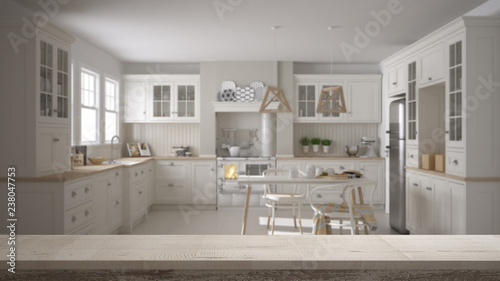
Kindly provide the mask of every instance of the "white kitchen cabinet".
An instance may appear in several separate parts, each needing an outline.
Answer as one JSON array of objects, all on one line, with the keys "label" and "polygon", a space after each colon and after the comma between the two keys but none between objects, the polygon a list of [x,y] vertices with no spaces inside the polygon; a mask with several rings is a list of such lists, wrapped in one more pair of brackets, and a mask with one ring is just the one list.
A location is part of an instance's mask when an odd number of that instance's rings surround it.
[{"label": "white kitchen cabinet", "polygon": [[419,206],[420,212],[420,227],[419,232],[423,234],[430,234],[434,233],[435,213],[434,207],[435,201],[435,191],[434,180],[427,176],[419,176],[420,182],[420,189],[421,205]]},{"label": "white kitchen cabinet", "polygon": [[124,168],[123,185],[123,219],[122,232],[127,233],[131,233],[134,226],[143,219],[147,219],[147,205],[148,199],[147,195],[148,171],[148,163],[144,163],[142,164]]},{"label": "white kitchen cabinet", "polygon": [[189,185],[190,165],[189,161],[185,160],[178,160],[174,161],[166,160],[157,160],[156,163],[155,192],[155,203],[176,204],[185,204],[189,203],[192,189]]},{"label": "white kitchen cabinet", "polygon": [[367,122],[373,122],[378,120],[380,123],[381,117],[381,99],[380,95],[381,91],[381,86],[379,81],[371,81],[365,82],[363,81],[347,82],[347,100],[349,101],[347,104],[347,112],[346,121],[351,122],[358,122],[362,123]]},{"label": "white kitchen cabinet", "polygon": [[[323,123],[369,123],[381,121],[381,96],[380,75],[295,75],[295,114],[294,121],[304,123],[318,122]],[[322,89],[331,87],[334,86],[342,86],[347,113],[316,113]],[[326,107],[330,109],[336,109],[337,107],[331,100]],[[339,102],[338,96],[335,96],[336,101]]]},{"label": "white kitchen cabinet", "polygon": [[420,227],[420,208],[421,200],[420,183],[418,175],[407,171],[406,176],[406,228],[411,232],[417,231]]},{"label": "white kitchen cabinet", "polygon": [[404,92],[406,88],[406,64],[404,63],[400,63],[387,71],[387,95],[390,96],[396,95]]},{"label": "white kitchen cabinet", "polygon": [[419,59],[420,67],[420,71],[418,76],[419,82],[419,87],[423,87],[433,85],[439,83],[444,82],[444,67],[445,63],[444,50],[444,46],[442,42],[437,44],[422,52]]},{"label": "white kitchen cabinet", "polygon": [[[65,137],[70,135],[71,97],[70,93],[71,85],[70,51],[74,38],[69,34],[49,23],[35,27],[30,32],[33,36],[30,40],[17,44],[12,44],[11,40],[13,35],[25,34],[26,24],[22,17],[2,17],[0,21],[0,46],[2,50],[2,62],[0,66],[0,91],[4,100],[0,105],[2,132],[8,132],[9,136],[3,139],[0,149],[0,167],[5,170],[14,163],[18,170],[18,176],[25,177],[38,177],[57,172],[62,172],[70,170],[70,162],[69,157],[70,145],[69,141],[63,144]],[[61,140],[57,146],[52,143],[57,137],[46,132],[50,128],[62,132]],[[44,132],[39,134],[42,127]],[[50,150],[50,153],[42,150]]]},{"label": "white kitchen cabinet", "polygon": [[146,194],[147,186],[145,181],[141,181],[136,183],[131,187],[130,194],[130,211],[131,221],[135,222],[136,221],[147,214],[147,196]]},{"label": "white kitchen cabinet", "polygon": [[414,60],[410,60],[407,65],[408,71],[408,81],[406,105],[406,145],[410,146],[414,146],[418,145],[417,131],[418,129],[418,98],[417,75],[416,76],[417,68],[417,62]]},{"label": "white kitchen cabinet", "polygon": [[122,223],[122,184],[121,169],[118,169],[96,176],[93,182],[94,198],[94,207],[96,215],[94,221],[93,234],[106,234],[111,233],[119,228]]},{"label": "white kitchen cabinet", "polygon": [[[467,234],[467,228],[466,219],[467,213],[466,206],[467,202],[466,193],[466,188],[464,183],[457,182],[451,181],[447,181],[447,187],[449,192],[450,210],[449,214],[450,220],[450,234],[461,235]],[[490,227],[499,227],[498,219],[496,219],[496,215],[491,213],[484,216],[481,221],[485,223]],[[498,203],[499,201],[498,196],[493,196],[491,201]],[[485,233],[487,233],[480,228],[482,227],[478,227],[478,231]],[[491,223],[492,219],[497,223]],[[478,211],[468,212],[471,213],[475,213]],[[499,233],[498,229],[495,233]],[[498,206],[497,204],[493,203],[493,204]],[[482,213],[481,211],[478,212]]]},{"label": "white kitchen cabinet", "polygon": [[135,123],[148,122],[146,123],[167,122],[180,122],[187,123],[200,121],[200,96],[199,75],[123,75],[124,82],[125,110],[124,116],[125,122]]},{"label": "white kitchen cabinet", "polygon": [[108,194],[108,189],[107,191],[108,183],[108,173],[98,177],[95,181],[93,186],[95,198],[94,196],[94,207],[96,215],[94,219],[94,225],[93,229],[94,233],[99,234],[105,234],[107,229],[108,217],[108,201],[109,203]]},{"label": "white kitchen cabinet", "polygon": [[[363,177],[372,180],[377,181],[377,187],[374,191],[373,196],[373,203],[379,204],[385,202],[385,192],[384,177],[383,177],[385,169],[385,165],[384,161],[380,161],[378,160],[374,161],[368,160],[363,161],[359,161],[357,165],[358,165],[359,171],[363,173]],[[367,189],[363,189],[363,192],[365,200],[369,199],[370,194]]]},{"label": "white kitchen cabinet", "polygon": [[71,133],[67,128],[61,127],[44,127],[40,126],[37,130],[37,140],[38,138],[36,153],[36,167],[37,173],[44,174],[51,174],[60,173],[66,171],[71,167],[70,160]]},{"label": "white kitchen cabinet", "polygon": [[130,77],[124,76],[123,84],[124,86],[124,122],[146,122],[146,100],[147,82],[135,77]]},{"label": "white kitchen cabinet", "polygon": [[146,164],[146,172],[147,196],[147,206],[148,210],[153,205],[154,201],[154,187],[155,171],[154,162],[152,161]]},{"label": "white kitchen cabinet", "polygon": [[434,211],[434,234],[448,234],[453,233],[451,228],[452,224],[452,203],[451,190],[449,186],[444,179],[433,178],[434,188],[435,188],[434,195],[434,201],[435,203],[433,207]]},{"label": "white kitchen cabinet", "polygon": [[200,204],[216,204],[216,182],[215,165],[215,161],[209,160],[210,161],[198,160],[191,162],[191,178],[192,182],[191,185],[192,187],[191,198],[192,203],[197,205]]}]

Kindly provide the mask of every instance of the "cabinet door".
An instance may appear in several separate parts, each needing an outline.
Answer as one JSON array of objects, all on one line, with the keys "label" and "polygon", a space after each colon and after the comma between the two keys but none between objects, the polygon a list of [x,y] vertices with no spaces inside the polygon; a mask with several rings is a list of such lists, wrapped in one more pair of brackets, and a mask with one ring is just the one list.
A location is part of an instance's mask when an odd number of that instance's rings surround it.
[{"label": "cabinet door", "polygon": [[457,235],[462,235],[466,234],[466,188],[464,184],[460,183],[452,182],[447,182],[451,194],[450,198],[451,204],[450,212],[451,232],[450,234]]},{"label": "cabinet door", "polygon": [[191,200],[193,204],[216,204],[216,188],[215,161],[193,161],[191,167],[191,177],[192,181]]},{"label": "cabinet door", "polygon": [[451,234],[451,194],[450,189],[445,180],[435,178],[431,180],[433,181],[435,197],[434,206],[434,234]]},{"label": "cabinet door", "polygon": [[347,121],[356,122],[381,122],[381,107],[380,84],[378,81],[369,81],[365,82],[347,82]]},{"label": "cabinet door", "polygon": [[140,217],[146,213],[147,196],[146,191],[146,184],[145,180],[135,184],[132,189],[130,194],[131,206],[130,205],[131,211],[132,223]]},{"label": "cabinet door", "polygon": [[400,64],[393,68],[388,71],[388,76],[387,74],[388,80],[388,94],[389,96],[397,94],[403,92],[406,86],[405,83],[406,83],[405,76],[406,78],[405,71],[405,64]]},{"label": "cabinet door", "polygon": [[174,100],[174,87],[173,83],[163,82],[154,82],[149,85],[150,106],[150,120],[154,121],[154,120],[158,121],[162,120],[166,121],[174,119],[174,107],[175,109]]},{"label": "cabinet door", "polygon": [[142,122],[146,121],[146,81],[124,81],[124,118],[125,122]]},{"label": "cabinet door", "polygon": [[418,232],[421,234],[430,234],[434,233],[434,188],[433,183],[429,177],[420,175],[419,177],[420,181],[421,205],[419,206],[420,210],[420,229]]},{"label": "cabinet door", "polygon": [[[372,180],[377,181],[377,187],[374,191],[373,196],[373,204],[384,204],[385,200],[385,190],[384,179],[385,163],[382,161],[359,161],[359,170],[363,173],[363,177]],[[370,195],[369,190],[371,193],[371,189],[363,189],[363,195],[367,203]]]},{"label": "cabinet door", "polygon": [[108,173],[108,174],[96,178],[94,184],[94,208],[95,212],[94,221],[94,233],[99,234],[106,234],[107,230],[108,220],[107,222],[108,214],[108,194],[107,196],[108,190],[108,183],[110,183],[108,177],[112,177],[112,175]]},{"label": "cabinet door", "polygon": [[462,72],[463,68],[462,36],[462,35],[461,35],[448,42],[448,54],[449,60],[447,66],[448,82],[446,86],[446,112],[447,116],[445,125],[446,129],[446,148],[464,148],[464,115],[463,108],[465,107],[463,101],[463,94],[462,84],[463,76]]},{"label": "cabinet door", "polygon": [[167,182],[157,182],[155,185],[155,201],[158,203],[168,203],[179,204],[188,203],[190,198],[188,198],[189,194],[188,186],[186,182],[180,182],[171,181]]},{"label": "cabinet door", "polygon": [[317,119],[316,110],[316,103],[318,86],[317,83],[309,82],[301,82],[296,85],[296,96],[297,98],[295,114],[296,121],[314,121]]},{"label": "cabinet door", "polygon": [[38,128],[36,148],[36,167],[38,176],[58,173],[70,170],[70,133],[68,128],[51,128],[41,127]]},{"label": "cabinet door", "polygon": [[420,184],[418,179],[418,175],[413,173],[407,172],[406,179],[406,225],[407,229],[411,232],[418,232],[420,227],[420,208],[421,210],[420,201]]},{"label": "cabinet door", "polygon": [[[343,87],[343,93],[346,105],[350,103],[345,85],[342,81],[334,81],[326,83],[319,83],[319,90],[317,94],[317,98],[316,99],[318,103],[323,102],[320,101],[322,90],[328,88],[339,86]],[[346,117],[345,118],[346,113],[317,113],[319,121],[344,121]],[[330,100],[325,108],[334,110],[340,108],[333,102]],[[335,95],[334,100],[338,103],[340,103],[340,95]],[[327,96],[323,96],[323,101],[328,100],[327,99]]]},{"label": "cabinet door", "polygon": [[197,83],[192,83],[180,82],[175,84],[175,107],[174,114],[175,120],[180,121],[195,121],[199,119],[198,106],[199,102],[198,87]]},{"label": "cabinet door", "polygon": [[428,50],[423,52],[420,58],[420,73],[419,78],[420,82],[420,86],[433,84],[444,81],[444,49],[442,44],[432,47]]},{"label": "cabinet door", "polygon": [[418,143],[417,135],[418,121],[418,93],[416,73],[416,61],[412,61],[407,65],[408,71],[408,87],[407,96],[406,125],[407,123],[406,130],[407,130],[406,135],[407,145],[417,145]]}]

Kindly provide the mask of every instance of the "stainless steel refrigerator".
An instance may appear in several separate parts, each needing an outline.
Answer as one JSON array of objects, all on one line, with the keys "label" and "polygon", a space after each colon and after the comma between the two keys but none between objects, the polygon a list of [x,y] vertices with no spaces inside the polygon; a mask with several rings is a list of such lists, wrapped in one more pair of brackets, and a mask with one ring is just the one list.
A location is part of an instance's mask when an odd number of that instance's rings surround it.
[{"label": "stainless steel refrigerator", "polygon": [[390,193],[390,224],[391,228],[399,233],[404,234],[409,233],[406,229],[405,182],[405,121],[406,117],[405,112],[405,98],[391,102],[389,109],[389,131],[386,132],[389,134],[389,145],[387,148],[389,149]]}]

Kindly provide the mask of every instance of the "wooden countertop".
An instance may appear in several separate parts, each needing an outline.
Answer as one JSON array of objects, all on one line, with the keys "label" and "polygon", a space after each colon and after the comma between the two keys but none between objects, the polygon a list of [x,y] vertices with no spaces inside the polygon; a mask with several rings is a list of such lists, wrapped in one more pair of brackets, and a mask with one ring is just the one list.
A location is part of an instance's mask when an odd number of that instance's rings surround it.
[{"label": "wooden countertop", "polygon": [[307,157],[309,156],[301,157],[282,157],[278,156],[276,160],[385,160],[385,158],[381,157],[358,157],[338,156],[327,156],[321,157],[323,156],[313,157]]},{"label": "wooden countertop", "polygon": [[438,171],[428,170],[418,168],[407,166],[406,165],[404,169],[414,171],[421,173],[437,176],[447,178],[454,180],[468,182],[500,182],[500,178],[492,177],[477,178],[469,177],[468,178],[447,174],[443,172]]},{"label": "wooden countertop", "polygon": [[[498,270],[500,266],[500,236],[496,235],[368,235],[352,236],[327,235],[282,236],[196,235],[190,236],[168,235],[17,235],[16,240],[16,269],[29,270],[212,270],[264,270],[268,269],[319,270],[345,269],[350,270]],[[10,247],[7,243],[8,236],[3,234],[0,238],[0,268],[5,271],[8,267],[7,256]]]},{"label": "wooden countertop", "polygon": [[[121,158],[118,160],[127,161],[135,161],[132,163],[121,163],[115,164],[95,165],[79,166],[75,167],[71,170],[66,172],[33,178],[16,177],[16,182],[64,182],[74,180],[85,177],[94,175],[123,167],[127,168],[143,164],[153,160],[167,160],[174,161],[182,160],[180,161],[215,160],[215,157],[182,157],[160,156],[155,156],[153,157],[129,157]],[[0,178],[0,181],[7,181],[7,178]]]}]

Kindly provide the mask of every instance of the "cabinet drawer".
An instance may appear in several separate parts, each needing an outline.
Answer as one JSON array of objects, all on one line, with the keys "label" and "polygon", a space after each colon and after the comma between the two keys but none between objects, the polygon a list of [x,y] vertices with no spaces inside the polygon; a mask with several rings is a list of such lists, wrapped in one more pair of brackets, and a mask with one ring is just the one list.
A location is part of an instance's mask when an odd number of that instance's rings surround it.
[{"label": "cabinet drawer", "polygon": [[447,160],[446,165],[446,172],[453,175],[462,176],[465,174],[465,154],[462,152],[450,152],[448,151],[446,156]]},{"label": "cabinet drawer", "polygon": [[309,162],[309,161],[305,163],[304,168],[309,164],[312,164],[316,166],[316,167],[320,167],[325,169],[329,168],[333,168],[335,171],[335,173],[341,173],[346,170],[352,170],[356,169],[356,162],[354,161],[349,160],[345,161],[313,161]]},{"label": "cabinet drawer", "polygon": [[82,205],[66,211],[64,221],[64,225],[65,233],[71,232],[73,230],[83,225],[92,221],[93,219],[93,201]]},{"label": "cabinet drawer", "polygon": [[188,194],[187,185],[185,182],[167,182],[165,183],[157,183],[155,187],[155,192],[157,202],[176,203],[186,203]]},{"label": "cabinet drawer", "polygon": [[187,164],[190,162],[184,161],[157,161],[156,166],[156,180],[186,180],[188,171]]},{"label": "cabinet drawer", "polygon": [[419,168],[419,153],[417,148],[408,148],[407,146],[406,153],[406,165],[412,167]]},{"label": "cabinet drawer", "polygon": [[142,166],[132,167],[134,168],[129,168],[128,173],[129,171],[130,182],[133,183],[140,181],[146,178],[148,173],[147,174],[147,169],[146,165],[140,165]]},{"label": "cabinet drawer", "polygon": [[89,179],[84,181],[69,185],[65,189],[65,207],[66,209],[81,203],[88,199],[93,198],[93,188],[92,183]]}]

